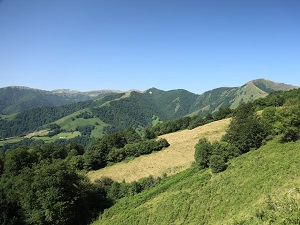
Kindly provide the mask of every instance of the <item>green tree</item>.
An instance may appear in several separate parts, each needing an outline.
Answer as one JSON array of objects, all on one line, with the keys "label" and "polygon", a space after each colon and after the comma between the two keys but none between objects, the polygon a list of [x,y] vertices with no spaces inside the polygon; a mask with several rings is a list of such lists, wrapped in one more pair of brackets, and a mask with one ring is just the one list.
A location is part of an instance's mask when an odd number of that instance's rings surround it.
[{"label": "green tree", "polygon": [[141,136],[136,132],[134,128],[130,127],[126,129],[123,132],[125,138],[127,143],[133,143],[141,140]]},{"label": "green tree", "polygon": [[226,165],[225,161],[224,156],[220,155],[212,155],[209,160],[209,164],[211,169],[213,173],[218,173],[224,171],[226,169]]},{"label": "green tree", "polygon": [[148,128],[144,128],[143,133],[145,139],[153,139],[157,137],[157,136],[154,132],[152,128],[151,130]]},{"label": "green tree", "polygon": [[108,197],[113,201],[111,202],[115,202],[119,199],[123,197],[124,197],[122,190],[122,186],[121,184],[117,182],[113,182],[113,183],[110,188],[108,192]]},{"label": "green tree", "polygon": [[291,141],[296,141],[300,139],[300,104],[297,98],[288,100],[280,110],[279,108],[280,117],[282,118],[283,134],[282,141],[286,142]]},{"label": "green tree", "polygon": [[205,138],[201,138],[198,142],[195,147],[195,155],[194,155],[196,163],[200,169],[208,168],[209,166],[209,159],[211,155],[212,150],[212,146],[210,142]]},{"label": "green tree", "polygon": [[94,141],[87,149],[84,155],[84,168],[88,170],[95,170],[105,166],[106,164],[106,158],[109,152],[109,149],[107,145],[102,139],[97,139],[99,140]]},{"label": "green tree", "polygon": [[211,146],[212,146],[211,154],[214,155],[220,155],[226,157],[227,157],[228,144],[229,143],[220,141],[217,141],[213,142]]},{"label": "green tree", "polygon": [[0,153],[0,178],[4,170],[4,167],[5,155],[1,150]]},{"label": "green tree", "polygon": [[300,137],[300,106],[299,102],[297,98],[292,98],[287,100],[285,104],[281,108],[269,107],[265,108],[262,114],[262,119],[268,128],[268,132],[272,135],[281,135],[281,140],[284,142],[293,141],[297,141]]},{"label": "green tree", "polygon": [[9,173],[15,175],[16,175],[25,167],[30,167],[33,163],[37,162],[37,156],[34,154],[29,152],[27,147],[20,147],[16,149],[9,151],[6,155],[4,165],[4,171],[5,173]]},{"label": "green tree", "polygon": [[232,110],[228,107],[220,107],[218,111],[215,113],[214,118],[216,120],[220,120],[228,117],[232,114]]},{"label": "green tree", "polygon": [[12,186],[14,178],[11,176],[2,176],[0,182],[0,224],[7,225],[13,225],[24,224],[22,211],[20,207],[18,199],[15,193],[12,188]]},{"label": "green tree", "polygon": [[35,166],[31,169],[27,168],[23,169],[21,174],[16,177],[13,187],[17,195],[24,214],[26,223],[30,224],[86,224],[92,215],[101,208],[101,204],[105,196],[102,194],[89,183],[88,179],[81,175],[77,174],[75,170],[67,165],[64,161],[57,161],[52,163],[44,162]]},{"label": "green tree", "polygon": [[265,124],[266,129],[268,133],[268,134],[273,135],[277,135],[282,132],[281,131],[282,124],[281,123],[278,119],[276,115],[277,110],[276,107],[272,106],[265,108],[262,113],[262,120],[263,124]]},{"label": "green tree", "polygon": [[264,138],[265,138],[267,133],[264,129],[264,127],[260,119],[255,112],[254,107],[252,103],[246,103],[248,104],[243,103],[235,110],[234,114],[225,138],[228,142],[239,149],[243,153],[247,152],[252,148],[256,149],[260,147]]},{"label": "green tree", "polygon": [[205,121],[202,117],[198,116],[194,116],[190,118],[192,119],[191,120],[190,123],[188,127],[188,129],[192,129],[201,125],[205,124]]},{"label": "green tree", "polygon": [[215,120],[214,119],[212,114],[210,113],[209,113],[205,116],[205,120],[208,122]]}]

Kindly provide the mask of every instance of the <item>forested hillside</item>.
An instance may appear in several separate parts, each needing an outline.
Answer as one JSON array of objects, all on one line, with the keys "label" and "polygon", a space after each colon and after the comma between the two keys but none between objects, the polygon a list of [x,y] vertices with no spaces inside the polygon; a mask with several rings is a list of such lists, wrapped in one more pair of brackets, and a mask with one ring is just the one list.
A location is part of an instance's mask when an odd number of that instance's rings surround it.
[{"label": "forested hillside", "polygon": [[[195,162],[190,169],[173,176],[148,177],[129,183],[115,181],[108,177],[103,177],[92,182],[86,177],[86,172],[108,166],[143,155],[165,150],[170,144],[166,139],[157,139],[154,131],[144,127],[143,132],[131,127],[93,140],[87,147],[71,142],[62,141],[58,143],[41,143],[35,146],[25,145],[0,153],[0,224],[58,224],[62,225],[77,224],[87,225],[99,216],[99,220],[94,224],[170,224],[174,223],[185,224],[254,224],[273,223],[299,224],[299,205],[296,200],[299,196],[299,175],[300,103],[300,88],[286,92],[280,91],[271,94],[266,98],[242,104],[231,112],[232,118],[226,133],[220,141],[201,137],[194,146],[186,146],[194,149]],[[169,121],[159,128],[166,133],[178,124]],[[208,124],[211,118],[215,120],[221,115],[228,116],[228,113],[219,113],[204,119]],[[189,123],[182,123],[181,129],[186,129]],[[119,100],[115,99],[104,103],[106,105]],[[190,122],[194,120],[182,118],[182,121]],[[164,126],[171,127],[165,130]],[[127,99],[122,97],[117,99]]]},{"label": "forested hillside", "polygon": [[[50,127],[60,126],[55,130],[50,132],[58,134],[61,132],[73,133],[75,131],[85,129],[81,127],[86,122],[90,130],[89,134],[93,133],[94,137],[125,129],[130,126],[135,128],[142,127],[150,127],[162,121],[172,120],[186,116],[195,116],[208,117],[216,113],[219,109],[223,109],[227,107],[234,109],[242,102],[247,102],[258,98],[267,96],[271,91],[284,90],[295,88],[290,85],[281,84],[262,79],[249,82],[241,87],[227,88],[218,88],[199,95],[183,90],[178,90],[164,91],[152,88],[144,92],[131,91],[126,93],[112,93],[108,91],[102,93],[101,97],[94,101],[75,103],[58,107],[40,107],[20,112],[18,115],[1,117],[0,130],[0,138],[7,138],[17,136],[23,136],[29,133]],[[27,104],[27,100],[33,104],[31,100],[35,99],[48,105],[49,101],[37,96],[59,96],[65,99],[71,100],[82,94],[77,92],[74,93],[66,90],[56,91],[55,94],[31,89],[22,89],[18,88],[17,91],[9,90],[10,95],[5,95],[3,103],[3,111],[9,99],[18,103],[14,106],[11,103],[10,107]],[[56,120],[71,122],[73,125],[61,127],[61,123]],[[88,97],[95,96],[100,92],[91,92]],[[90,121],[82,121],[78,114],[83,115],[84,119]],[[85,111],[85,116],[81,113]]]},{"label": "forested hillside", "polygon": [[24,135],[29,132],[32,132],[40,128],[44,125],[46,125],[66,116],[83,109],[95,106],[119,97],[123,94],[112,94],[107,96],[100,98],[96,101],[87,101],[75,103],[67,105],[59,106],[47,106],[30,109],[19,113],[15,115],[10,119],[4,119],[0,118],[0,138],[3,138],[15,136]]},{"label": "forested hillside", "polygon": [[108,95],[114,93],[119,93],[119,91],[113,91],[107,90],[86,92],[82,92],[70,90],[60,90],[48,91],[36,89],[25,87],[18,87],[14,86],[12,87],[0,88],[0,100],[1,98],[0,107],[0,114],[12,114],[24,111],[30,109],[38,107],[47,106],[57,106],[69,104],[84,101],[91,100]]},{"label": "forested hillside", "polygon": [[272,92],[277,91],[283,90],[284,91],[289,90],[295,88],[294,86],[278,83],[263,79],[259,79],[251,81],[240,87],[235,87],[231,88],[225,87],[218,88],[204,93],[198,97],[195,103],[194,107],[192,111],[195,111],[201,114],[199,115],[204,115],[207,113],[213,113],[221,107],[225,107],[227,106],[233,109],[237,107],[240,103],[252,101],[259,98],[265,97]]},{"label": "forested hillside", "polygon": [[[139,194],[122,198],[113,206],[104,212],[94,224],[240,224],[300,224],[299,207],[299,176],[300,122],[300,89],[288,92],[277,92],[264,99],[260,99],[252,103],[242,104],[233,112],[233,116],[227,132],[222,141],[211,142],[206,138],[200,138],[195,147],[195,163],[194,167],[176,175],[164,179],[154,187]],[[257,109],[263,109],[262,114],[257,113]]]}]

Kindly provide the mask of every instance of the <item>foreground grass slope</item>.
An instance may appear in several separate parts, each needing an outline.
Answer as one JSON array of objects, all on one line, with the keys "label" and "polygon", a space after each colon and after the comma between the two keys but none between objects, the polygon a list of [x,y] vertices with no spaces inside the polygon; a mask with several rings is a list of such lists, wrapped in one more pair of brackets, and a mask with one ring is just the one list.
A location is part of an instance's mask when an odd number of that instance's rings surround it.
[{"label": "foreground grass slope", "polygon": [[114,180],[121,182],[124,180],[127,182],[131,182],[150,175],[157,176],[161,176],[164,174],[171,175],[184,170],[190,167],[194,161],[194,147],[195,145],[201,137],[205,137],[212,141],[219,140],[225,133],[226,129],[229,125],[230,119],[223,119],[225,120],[216,121],[196,128],[192,130],[185,130],[160,136],[159,138],[165,138],[171,146],[162,151],[154,153],[150,155],[145,155],[128,162],[123,162],[95,171],[88,172],[88,177],[92,180],[98,179],[104,176],[112,178]]},{"label": "foreground grass slope", "polygon": [[94,222],[94,225],[103,224],[212,224],[241,224],[236,221],[252,221],[248,224],[257,224],[253,218],[258,211],[265,203],[268,195],[278,197],[290,192],[296,188],[300,187],[300,169],[299,165],[300,151],[300,141],[291,143],[281,144],[277,140],[273,140],[257,150],[251,151],[230,161],[227,170],[218,174],[211,174],[210,170],[206,170],[200,171],[196,168],[188,169],[176,175],[166,178],[157,186],[149,190],[128,198],[123,198],[116,204],[102,214],[98,221]]}]

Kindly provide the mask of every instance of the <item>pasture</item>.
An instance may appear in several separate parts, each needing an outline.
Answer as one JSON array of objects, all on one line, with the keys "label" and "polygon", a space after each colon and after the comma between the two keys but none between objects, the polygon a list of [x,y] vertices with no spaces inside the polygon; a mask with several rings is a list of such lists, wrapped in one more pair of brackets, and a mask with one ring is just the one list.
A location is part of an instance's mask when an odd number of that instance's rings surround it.
[{"label": "pasture", "polygon": [[88,177],[93,181],[104,176],[112,178],[114,180],[121,182],[124,180],[127,182],[132,182],[151,175],[155,177],[162,176],[163,174],[172,175],[180,172],[190,167],[194,161],[194,147],[201,137],[206,137],[211,141],[220,140],[225,133],[226,129],[229,125],[230,119],[223,119],[225,120],[216,121],[196,128],[191,130],[184,130],[160,136],[157,138],[164,138],[169,142],[170,146],[162,151],[156,152],[149,155],[144,155],[129,161],[121,162],[96,171],[92,171],[88,173]]}]

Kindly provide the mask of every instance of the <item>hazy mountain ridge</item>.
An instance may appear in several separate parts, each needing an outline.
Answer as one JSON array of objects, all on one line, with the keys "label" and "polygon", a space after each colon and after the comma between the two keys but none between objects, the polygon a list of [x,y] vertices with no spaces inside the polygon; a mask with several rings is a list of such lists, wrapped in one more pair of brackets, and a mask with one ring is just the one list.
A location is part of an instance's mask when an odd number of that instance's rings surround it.
[{"label": "hazy mountain ridge", "polygon": [[78,95],[88,96],[94,98],[92,97],[97,97],[103,95],[114,93],[121,93],[124,91],[116,90],[98,90],[82,92],[80,91],[69,89],[58,89],[50,91],[51,93],[63,95],[67,96]]},{"label": "hazy mountain ridge", "polygon": [[43,90],[26,87],[20,86],[10,86],[8,87],[0,88],[0,97],[1,101],[0,106],[0,114],[11,114],[38,107],[47,106],[57,106],[69,104],[78,102],[83,101],[93,100],[99,97],[115,93],[121,93],[121,91],[107,90],[103,90],[83,92],[67,89],[61,89],[50,91]]}]

